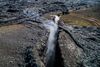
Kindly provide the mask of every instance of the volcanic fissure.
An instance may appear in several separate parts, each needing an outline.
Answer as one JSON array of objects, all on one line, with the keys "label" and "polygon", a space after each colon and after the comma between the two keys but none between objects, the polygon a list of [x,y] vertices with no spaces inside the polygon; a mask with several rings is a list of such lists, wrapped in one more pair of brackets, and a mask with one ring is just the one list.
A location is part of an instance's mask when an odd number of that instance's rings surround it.
[{"label": "volcanic fissure", "polygon": [[48,39],[47,45],[46,58],[46,67],[64,67],[63,64],[64,66],[63,61],[63,60],[61,56],[61,52],[58,41],[59,35],[58,29],[59,30],[58,26],[58,22],[60,18],[58,18],[60,17],[56,15],[52,15],[54,16],[54,20],[53,21],[49,21],[49,24],[45,25],[46,28],[50,30],[50,33]]}]

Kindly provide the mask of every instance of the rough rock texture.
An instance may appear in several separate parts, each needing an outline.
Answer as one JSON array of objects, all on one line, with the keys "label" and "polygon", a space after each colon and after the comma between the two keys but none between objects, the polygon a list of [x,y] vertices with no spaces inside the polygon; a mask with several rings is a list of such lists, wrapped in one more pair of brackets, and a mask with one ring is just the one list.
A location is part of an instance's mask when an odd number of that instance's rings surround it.
[{"label": "rough rock texture", "polygon": [[[41,27],[41,24],[33,23],[33,25],[28,23],[23,23],[25,24],[21,24],[5,26],[0,27],[0,66],[5,67],[35,67],[33,66],[39,67],[45,67],[45,53],[48,35],[48,33],[46,29],[43,28],[45,27]],[[59,35],[58,44],[56,51],[56,61],[55,63],[57,67],[88,67],[86,66],[93,67],[99,67],[100,65],[100,32],[100,28],[94,27],[82,27],[70,26],[66,25],[65,27],[64,25],[64,29],[68,30],[66,31],[61,31]]]},{"label": "rough rock texture", "polygon": [[[99,67],[100,65],[100,53],[99,55],[100,51],[100,28],[94,27],[77,27],[71,26],[67,26],[64,28],[68,30],[66,31],[69,32],[72,39],[73,40],[74,40],[72,43],[71,39],[68,39],[68,36],[65,35],[68,35],[63,32],[60,37],[61,39],[59,42],[61,43],[61,47],[63,51],[62,52],[62,57],[64,54],[65,58],[64,56],[65,63],[67,63],[68,67],[78,67],[76,66],[81,67]],[[66,48],[68,50],[66,50],[62,48]],[[66,56],[67,54],[67,58]]]},{"label": "rough rock texture", "polygon": [[78,47],[73,40],[69,35],[69,34],[64,33],[66,32],[61,32],[59,36],[59,44],[61,51],[64,64],[64,67],[79,67],[77,66],[82,67],[78,65],[80,64],[77,64],[81,62],[81,55],[83,55],[83,50]]},{"label": "rough rock texture", "polygon": [[79,46],[83,51],[85,53],[82,60],[82,65],[85,67],[87,66],[92,67],[99,67],[100,65],[100,53],[99,55],[100,51],[100,28],[94,27],[84,27],[86,28],[82,27],[80,28],[74,28],[71,30],[70,30],[72,35],[77,42],[77,43]]},{"label": "rough rock texture", "polygon": [[[40,17],[41,15],[47,12],[51,11],[62,10],[66,9],[66,6],[70,8],[68,9],[74,9],[74,6],[78,8],[80,2],[84,0],[75,0],[73,3],[73,0],[69,0],[65,3],[62,3],[66,0],[57,0],[62,2],[55,2],[52,1],[54,0],[44,0],[47,1],[42,4],[37,4],[43,0],[39,1],[41,0],[0,0],[0,66],[3,67],[45,67],[45,59],[46,45],[49,32],[41,26],[41,24],[35,22],[31,22],[36,20],[33,19],[40,21],[46,20],[41,17],[41,20]],[[64,30],[59,34],[58,45],[56,51],[57,49],[56,55],[56,59],[55,66],[58,67],[100,67],[100,28],[94,27],[79,27],[66,25],[65,27],[64,25]],[[85,3],[81,3],[81,5],[88,5]],[[92,1],[93,0],[90,0],[89,3]],[[5,21],[6,23],[6,24],[4,23]],[[61,6],[63,7],[58,7]],[[67,2],[67,6],[66,4]],[[2,24],[3,22],[3,26]],[[34,2],[31,2],[32,1]],[[56,7],[58,8],[55,8]],[[19,23],[21,24],[18,24]],[[29,24],[30,23],[32,24]],[[12,25],[13,24],[15,25]]]},{"label": "rough rock texture", "polygon": [[67,14],[69,10],[75,10],[84,9],[90,6],[87,5],[89,5],[88,2],[91,4],[96,3],[94,4],[98,6],[100,2],[99,0],[93,1],[88,0],[90,1],[77,0],[73,1],[74,0],[44,0],[46,1],[42,0],[0,0],[0,22],[4,19],[13,18],[14,17],[18,17],[22,18],[23,14],[23,10],[24,11],[28,9],[29,10],[28,13],[31,13],[32,16],[35,15],[35,16],[37,15],[33,14],[29,11],[33,11],[34,9],[35,8],[38,14],[39,13],[41,15],[45,14],[46,13],[56,11],[67,12]]},{"label": "rough rock texture", "polygon": [[[38,66],[40,67],[44,67],[43,62],[42,64],[40,57],[39,59],[38,49],[42,48],[42,45],[45,44],[46,40],[44,39],[47,39],[45,31],[46,33],[46,31],[41,29],[36,25],[29,26],[20,24],[17,25],[12,25],[8,26],[0,27],[0,66],[3,67],[35,67],[33,66],[38,67]],[[41,32],[43,33],[40,33]]]},{"label": "rough rock texture", "polygon": [[91,1],[93,0],[73,0],[75,1],[71,0],[0,0],[0,12],[5,12],[3,13],[7,12],[11,12],[15,13],[16,12],[20,12],[24,9],[28,7],[39,7],[46,10],[45,12],[48,12],[49,9],[49,13],[51,11],[55,11],[59,10],[62,11],[66,11],[67,9],[72,10],[77,10],[87,8],[95,4],[95,5],[99,3],[100,3],[99,0]]}]

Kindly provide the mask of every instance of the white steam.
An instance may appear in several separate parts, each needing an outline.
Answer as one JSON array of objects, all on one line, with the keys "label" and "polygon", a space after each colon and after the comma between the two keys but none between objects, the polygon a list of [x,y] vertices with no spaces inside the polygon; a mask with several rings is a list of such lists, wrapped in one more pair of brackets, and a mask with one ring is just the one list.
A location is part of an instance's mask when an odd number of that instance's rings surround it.
[{"label": "white steam", "polygon": [[58,29],[58,22],[60,18],[58,16],[54,15],[52,16],[54,16],[54,20],[49,20],[45,22],[48,22],[44,24],[45,28],[49,30],[50,30],[50,32],[48,40],[47,47],[46,58],[47,66],[45,67],[53,67],[54,62],[55,58],[55,51],[56,43],[55,45],[56,42]]}]

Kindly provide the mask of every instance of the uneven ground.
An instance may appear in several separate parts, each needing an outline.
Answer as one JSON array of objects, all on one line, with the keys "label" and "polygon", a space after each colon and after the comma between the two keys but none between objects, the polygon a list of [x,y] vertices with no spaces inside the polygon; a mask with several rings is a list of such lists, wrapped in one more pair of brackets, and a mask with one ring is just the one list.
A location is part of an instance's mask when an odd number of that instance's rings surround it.
[{"label": "uneven ground", "polygon": [[[46,53],[42,52],[47,48],[42,48],[46,46],[48,33],[46,33],[45,28],[43,31],[42,28],[38,28],[37,24],[32,25],[28,24],[27,25],[25,24],[15,24],[17,25],[12,25],[4,26],[0,27],[0,65],[3,67],[31,67],[37,66],[44,67],[44,64],[43,63],[45,62],[43,58],[45,57],[44,54]],[[60,36],[61,43],[59,40],[59,44],[61,48],[57,47],[60,49],[58,49],[56,55],[57,53],[57,62],[55,62],[60,64],[56,66],[60,66],[58,67],[63,66],[67,67],[66,62],[69,64],[67,65],[73,65],[68,67],[76,66],[77,65],[75,61],[73,61],[74,60],[76,60],[76,58],[74,58],[78,56],[74,56],[73,55],[73,60],[71,60],[71,57],[70,57],[66,55],[70,53],[68,52],[63,52],[63,51],[65,48],[66,50],[65,45],[68,49],[69,52],[71,49],[71,55],[69,56],[72,56],[72,54],[77,55],[72,51],[77,50],[74,52],[78,52],[80,53],[81,48],[77,49],[78,48],[75,44],[73,40],[71,39],[69,35],[65,36],[67,37],[61,38],[62,35],[62,37],[66,35],[66,33],[62,32]],[[65,58],[63,59],[61,61],[61,58]],[[65,42],[62,40],[65,39]],[[66,61],[66,60],[70,60],[70,61]],[[61,54],[58,53],[61,52]],[[65,43],[67,44],[62,44]],[[72,47],[74,48],[71,48]]]},{"label": "uneven ground", "polygon": [[[100,9],[99,11],[100,8],[96,9],[94,8],[90,8],[88,9],[82,10],[72,11],[68,14],[66,15],[62,15],[61,13],[61,17],[62,21],[63,21],[68,24],[80,26],[95,26],[100,27]],[[45,17],[51,18],[50,17],[49,15],[54,14],[58,14],[61,12],[52,12],[50,13],[45,15]]]},{"label": "uneven ground", "polygon": [[62,20],[63,20],[67,23],[75,25],[86,26],[100,26],[100,19],[99,14],[100,16],[99,10],[95,9],[88,9],[86,10],[81,10],[72,12],[68,15],[66,15],[62,16]]},{"label": "uneven ground", "polygon": [[[37,53],[36,55],[36,50],[35,51],[33,48],[34,46],[35,48],[36,49],[36,44],[39,43],[41,43],[37,41],[44,40],[46,36],[42,36],[44,37],[43,39],[40,37],[43,37],[41,36],[45,34],[41,33],[40,32],[40,31],[44,32],[38,28],[37,30],[36,27],[37,28],[34,24],[32,28],[30,27],[27,27],[27,25],[19,24],[15,24],[17,25],[12,25],[0,27],[0,66],[3,67],[24,67],[22,66],[27,67],[33,67],[35,65],[36,61],[39,62],[41,62],[38,60],[41,58],[37,57],[38,55]],[[29,54],[28,53],[30,54],[30,51],[32,51],[32,57],[27,55]],[[39,59],[36,59],[36,57],[39,58]],[[26,51],[30,50],[29,52]],[[41,63],[37,63],[40,64],[41,66]],[[33,28],[35,28],[36,29],[32,29]],[[43,44],[42,41],[41,44]],[[31,58],[29,59],[28,57],[29,57]],[[32,63],[29,62],[31,61]],[[39,46],[38,48],[40,48]]]},{"label": "uneven ground", "polygon": [[[83,10],[81,11],[71,12],[70,14],[66,15],[64,15],[61,17],[64,22],[65,22],[64,26],[63,26],[65,30],[61,30],[60,34],[59,35],[58,43],[58,48],[56,54],[56,64],[58,64],[57,67],[99,67],[100,65],[100,28],[100,22],[98,14],[94,14],[98,12],[91,12],[91,10],[88,14],[88,10]],[[48,35],[48,31],[41,27],[37,23],[33,22],[33,25],[28,23],[27,21],[19,24],[18,25],[15,19],[14,24],[13,25],[13,21],[12,21],[7,24],[1,24],[0,29],[0,66],[3,67],[36,67],[40,66],[41,67],[45,67],[45,54],[46,46]],[[4,15],[3,17],[3,13],[0,17],[1,18],[5,18],[14,17],[17,15],[13,13],[11,13],[11,17],[8,11],[8,15]],[[47,14],[47,17],[45,16],[47,18],[49,14]],[[91,15],[92,14],[94,15]]]}]

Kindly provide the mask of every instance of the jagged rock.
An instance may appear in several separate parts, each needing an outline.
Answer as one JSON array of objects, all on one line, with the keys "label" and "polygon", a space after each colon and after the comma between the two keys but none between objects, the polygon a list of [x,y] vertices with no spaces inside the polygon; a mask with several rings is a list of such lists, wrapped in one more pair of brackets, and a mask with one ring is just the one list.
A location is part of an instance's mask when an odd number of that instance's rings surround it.
[{"label": "jagged rock", "polygon": [[61,47],[60,45],[62,52],[62,57],[63,57],[66,64],[67,65],[69,66],[67,67],[78,67],[76,66],[81,67],[88,67],[86,66],[95,67],[99,67],[100,65],[100,53],[99,55],[100,49],[100,35],[99,37],[100,31],[99,31],[100,29],[96,27],[78,27],[68,26],[64,29],[67,29],[67,32],[68,30],[72,39],[70,39],[66,33],[61,33],[60,38],[62,40],[58,41],[61,43]]},{"label": "jagged rock", "polygon": [[70,10],[81,9],[82,7],[82,9],[88,7],[89,5],[93,5],[93,3],[97,4],[100,2],[98,0],[94,1],[90,0],[87,1],[87,0],[86,1],[82,0],[73,0],[75,1],[71,0],[44,0],[46,1],[42,0],[13,0],[15,1],[11,0],[2,0],[4,1],[1,0],[0,3],[0,11],[3,12],[22,12],[23,9],[30,7],[39,7],[46,10],[45,11],[44,13],[47,12],[54,11],[58,10],[63,12],[64,10],[64,12],[68,10]]},{"label": "jagged rock", "polygon": [[[15,66],[16,67],[20,66],[20,67],[29,65],[30,67],[34,65],[42,67],[45,67],[45,53],[47,40],[48,36],[48,32],[43,27],[39,27],[39,24],[35,23],[32,24],[25,24],[13,25],[2,27],[0,27],[0,31],[3,31],[1,32],[0,33],[0,47],[1,45],[0,52],[0,65],[3,67],[11,67]],[[58,43],[59,43],[58,46],[59,50],[58,48],[56,54],[56,61],[55,63],[59,64],[55,66],[59,67],[88,67],[86,66],[95,67],[99,67],[100,61],[100,53],[99,55],[100,49],[100,28],[94,27],[81,27],[67,26],[66,24],[65,29],[69,32],[60,32]]]},{"label": "jagged rock", "polygon": [[[41,62],[41,59],[39,55],[39,52],[41,52],[40,50],[38,53],[38,50],[42,48],[41,46],[45,44],[46,44],[46,40],[44,39],[47,39],[46,32],[46,31],[40,28],[35,24],[36,25],[32,24],[34,25],[24,25],[18,24],[20,25],[13,25],[2,27],[0,27],[0,32],[1,30],[0,35],[0,66],[3,67],[20,67],[18,66],[22,67],[25,66],[23,67],[27,67],[27,65],[31,67],[33,67],[33,65],[36,65],[36,67],[44,67],[43,62]],[[41,40],[42,38],[42,42]]]},{"label": "jagged rock", "polygon": [[66,32],[61,32],[59,36],[59,45],[61,50],[63,61],[64,67],[82,67],[80,66],[79,65],[81,61],[81,55],[83,55],[83,50],[77,46],[75,42],[73,40],[69,35],[70,34],[64,33]]},{"label": "jagged rock", "polygon": [[[12,23],[18,22],[16,23],[23,22],[23,24],[11,25],[12,24],[6,26],[0,25],[3,27],[0,27],[0,66],[3,67],[26,67],[30,66],[31,67],[35,65],[37,67],[45,67],[45,59],[46,45],[48,37],[49,32],[42,27],[42,26],[37,23],[34,22],[33,24],[32,20],[33,22],[35,17],[39,22],[45,20],[45,18],[41,17],[40,19],[40,15],[44,14],[51,11],[61,10],[62,11],[67,11],[66,6],[71,9],[77,7],[77,9],[80,9],[79,5],[80,6],[86,5],[89,3],[84,4],[83,1],[81,4],[81,0],[77,0],[73,1],[74,0],[69,0],[65,3],[61,0],[45,0],[45,3],[43,2],[44,0],[34,0],[36,1],[30,0],[0,0],[0,23],[3,22],[10,21],[10,24],[12,19],[16,21],[12,21]],[[100,28],[94,27],[77,27],[66,25],[64,29],[59,35],[57,50],[56,54],[56,59],[55,66],[58,67],[100,67]],[[15,10],[15,11],[14,13],[13,10]],[[17,10],[19,11],[16,12],[16,10]],[[6,18],[5,19],[5,20],[2,19]],[[29,24],[30,23],[32,24]]]},{"label": "jagged rock", "polygon": [[[86,28],[73,29],[72,31],[72,34],[75,39],[81,47],[81,48],[84,52],[85,53],[83,61],[82,60],[83,66],[87,67],[85,66],[95,67],[99,67],[100,65],[100,57],[99,59],[100,55],[99,53],[100,51],[100,38],[97,37],[100,37],[96,34],[100,34],[99,30],[100,30],[100,29],[95,28],[97,27],[88,27]],[[74,31],[76,32],[73,32]]]}]

